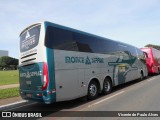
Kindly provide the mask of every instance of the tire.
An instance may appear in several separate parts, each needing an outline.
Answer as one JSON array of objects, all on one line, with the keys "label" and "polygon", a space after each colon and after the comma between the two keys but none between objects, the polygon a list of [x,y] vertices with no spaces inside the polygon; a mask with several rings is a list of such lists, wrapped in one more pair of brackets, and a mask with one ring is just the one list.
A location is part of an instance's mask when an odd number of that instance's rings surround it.
[{"label": "tire", "polygon": [[98,87],[98,86],[96,82],[95,81],[91,81],[89,84],[88,89],[88,93],[87,97],[89,100],[93,100],[94,99],[98,96],[98,90],[99,92]]},{"label": "tire", "polygon": [[107,78],[104,80],[103,87],[102,94],[106,95],[110,93],[112,89],[112,85],[110,80],[111,79]]}]

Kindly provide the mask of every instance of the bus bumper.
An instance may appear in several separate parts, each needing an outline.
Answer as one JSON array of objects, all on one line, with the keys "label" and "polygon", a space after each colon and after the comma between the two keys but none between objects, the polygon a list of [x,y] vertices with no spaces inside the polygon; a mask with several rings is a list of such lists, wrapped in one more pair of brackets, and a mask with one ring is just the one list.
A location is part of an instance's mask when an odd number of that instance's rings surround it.
[{"label": "bus bumper", "polygon": [[22,99],[35,101],[40,102],[47,104],[50,104],[56,102],[55,99],[56,94],[55,91],[36,91],[24,90],[20,90],[20,95],[22,98]]}]

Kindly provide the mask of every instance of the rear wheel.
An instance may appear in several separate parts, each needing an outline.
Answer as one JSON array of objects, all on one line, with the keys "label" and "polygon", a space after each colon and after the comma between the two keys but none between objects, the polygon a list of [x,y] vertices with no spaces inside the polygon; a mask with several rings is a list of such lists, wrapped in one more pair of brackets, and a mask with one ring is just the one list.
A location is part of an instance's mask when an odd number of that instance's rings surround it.
[{"label": "rear wheel", "polygon": [[103,85],[103,89],[102,93],[105,95],[110,93],[112,89],[112,87],[111,82],[109,78],[106,78],[104,81]]},{"label": "rear wheel", "polygon": [[88,95],[87,96],[89,100],[95,99],[98,95],[98,86],[96,82],[95,81],[91,81],[89,84],[88,89]]}]

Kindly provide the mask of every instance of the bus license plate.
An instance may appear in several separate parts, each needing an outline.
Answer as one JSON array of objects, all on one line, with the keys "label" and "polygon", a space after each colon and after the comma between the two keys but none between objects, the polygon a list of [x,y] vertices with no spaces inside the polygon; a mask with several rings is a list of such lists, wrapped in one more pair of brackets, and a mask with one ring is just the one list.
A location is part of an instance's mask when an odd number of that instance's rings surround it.
[{"label": "bus license plate", "polygon": [[26,94],[27,97],[31,98],[32,95],[30,94]]}]

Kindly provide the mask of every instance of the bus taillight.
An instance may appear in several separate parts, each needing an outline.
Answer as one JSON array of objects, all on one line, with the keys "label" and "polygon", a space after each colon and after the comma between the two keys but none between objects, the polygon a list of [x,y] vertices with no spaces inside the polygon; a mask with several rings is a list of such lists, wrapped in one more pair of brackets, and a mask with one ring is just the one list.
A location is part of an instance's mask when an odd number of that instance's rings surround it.
[{"label": "bus taillight", "polygon": [[48,80],[49,82],[48,77],[48,68],[47,63],[44,63],[43,66],[43,81],[42,90],[46,90],[46,89],[48,86]]}]

